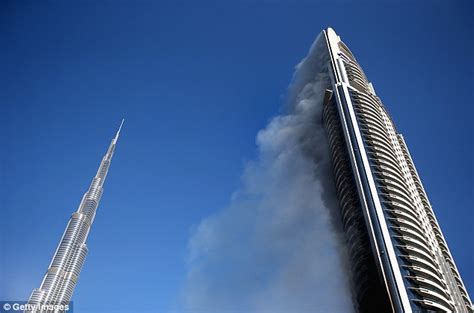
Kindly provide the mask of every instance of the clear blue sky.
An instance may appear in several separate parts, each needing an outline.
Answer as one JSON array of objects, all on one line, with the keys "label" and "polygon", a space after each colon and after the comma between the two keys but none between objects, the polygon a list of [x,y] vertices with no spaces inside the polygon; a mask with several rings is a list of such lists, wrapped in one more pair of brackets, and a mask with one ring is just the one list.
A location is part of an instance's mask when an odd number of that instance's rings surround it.
[{"label": "clear blue sky", "polygon": [[3,1],[0,5],[0,67],[2,174],[0,193],[0,299],[27,299],[34,287],[38,287],[70,215],[77,207],[122,117],[126,120],[89,242],[89,254],[74,297],[76,312],[127,312],[165,312],[176,305],[186,274],[187,242],[192,230],[203,218],[227,205],[232,193],[239,185],[244,162],[255,157],[255,135],[271,117],[281,112],[284,96],[295,66],[305,55],[316,35],[325,27],[332,26],[355,54],[406,139],[457,264],[471,295],[474,291],[473,221],[473,92],[473,1],[408,1],[372,2],[328,1],[237,1],[109,1],[47,2]]}]

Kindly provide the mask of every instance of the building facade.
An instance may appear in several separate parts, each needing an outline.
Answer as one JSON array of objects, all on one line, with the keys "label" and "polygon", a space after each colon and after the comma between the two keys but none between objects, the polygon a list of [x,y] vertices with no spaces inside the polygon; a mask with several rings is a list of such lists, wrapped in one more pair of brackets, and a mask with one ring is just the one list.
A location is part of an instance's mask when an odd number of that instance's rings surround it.
[{"label": "building facade", "polygon": [[402,135],[398,133],[386,109],[351,52],[331,28],[324,31],[321,40],[325,40],[328,56],[328,67],[331,85],[326,91],[324,99],[323,116],[328,136],[338,198],[340,203],[342,220],[351,258],[354,298],[359,312],[473,312],[472,304],[442,233]]},{"label": "building facade", "polygon": [[103,191],[103,187],[112,159],[123,122],[123,120],[105,155],[102,160],[98,170],[88,190],[84,195],[77,211],[73,213],[69,221],[51,262],[39,288],[34,289],[28,302],[34,309],[25,311],[26,312],[64,312],[62,309],[69,305],[88,251],[87,246],[87,240]]}]

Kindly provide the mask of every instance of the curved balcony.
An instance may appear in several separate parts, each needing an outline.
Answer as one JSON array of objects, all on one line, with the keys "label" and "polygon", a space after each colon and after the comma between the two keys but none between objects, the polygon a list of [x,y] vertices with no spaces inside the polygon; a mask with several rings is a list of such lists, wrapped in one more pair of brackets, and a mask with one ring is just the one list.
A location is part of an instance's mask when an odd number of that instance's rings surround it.
[{"label": "curved balcony", "polygon": [[433,281],[442,286],[445,286],[445,282],[443,281],[442,276],[438,273],[424,267],[413,264],[411,265],[403,265],[402,267],[407,269],[415,275],[417,275]]},{"label": "curved balcony", "polygon": [[444,295],[434,291],[424,288],[420,287],[422,288],[409,288],[411,289],[424,297],[426,297],[431,300],[435,301],[445,307],[449,308],[449,310],[453,310],[454,308],[453,303],[444,296]]},{"label": "curved balcony", "polygon": [[442,312],[451,313],[452,311],[450,308],[443,305],[435,301],[434,301],[427,299],[423,299],[421,300],[417,299],[413,299],[412,301],[429,310],[436,312]]},{"label": "curved balcony", "polygon": [[439,284],[432,280],[419,276],[416,275],[412,276],[408,275],[410,276],[404,276],[407,278],[414,281],[415,282],[419,285],[421,286],[425,286],[429,288],[433,289],[437,292],[444,295],[447,299],[448,298],[450,297],[446,290],[446,286],[439,285]]}]

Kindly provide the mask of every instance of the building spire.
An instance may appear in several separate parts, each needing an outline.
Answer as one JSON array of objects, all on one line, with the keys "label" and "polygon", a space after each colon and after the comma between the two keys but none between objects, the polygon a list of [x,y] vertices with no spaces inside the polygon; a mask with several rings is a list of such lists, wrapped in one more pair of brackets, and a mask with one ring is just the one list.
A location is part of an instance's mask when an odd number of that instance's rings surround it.
[{"label": "building spire", "polygon": [[121,130],[124,122],[124,118],[122,118],[122,120],[118,130],[114,139],[114,143],[116,143],[118,140],[120,133]]},{"label": "building spire", "polygon": [[92,182],[91,184],[91,188],[96,183],[97,183],[101,186],[104,184],[108,171],[118,139],[124,122],[124,119],[122,119],[121,123],[114,138],[112,140],[106,154],[104,156],[97,172],[96,176]]},{"label": "building spire", "polygon": [[[34,306],[43,304],[50,305],[68,305],[70,301],[88,251],[87,245],[87,241],[91,227],[95,217],[97,208],[103,193],[103,187],[111,162],[115,148],[124,120],[122,119],[120,126],[100,164],[99,168],[88,189],[83,196],[78,209],[72,215],[47,271],[39,288],[33,290],[33,292],[29,300],[29,304]],[[31,309],[24,312],[42,312],[44,311]]]}]

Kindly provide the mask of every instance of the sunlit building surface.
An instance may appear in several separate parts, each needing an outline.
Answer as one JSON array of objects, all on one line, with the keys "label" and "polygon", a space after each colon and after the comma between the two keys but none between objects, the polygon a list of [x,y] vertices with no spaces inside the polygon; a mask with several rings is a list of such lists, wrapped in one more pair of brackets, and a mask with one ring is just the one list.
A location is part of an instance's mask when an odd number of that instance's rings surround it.
[{"label": "sunlit building surface", "polygon": [[354,299],[359,312],[472,312],[472,304],[442,233],[402,135],[398,133],[392,120],[352,53],[331,28],[323,32],[329,57],[328,64],[331,86],[326,91],[324,102],[324,121],[327,131],[343,225],[350,253]]},{"label": "sunlit building surface", "polygon": [[[88,251],[87,244],[87,240],[103,191],[103,187],[111,162],[123,122],[112,141],[88,190],[84,195],[77,211],[72,214],[62,238],[39,288],[33,290],[28,303],[36,309],[24,312],[64,312],[61,310],[56,310],[56,308],[64,308],[70,302]],[[52,307],[55,310],[48,310]]]}]

